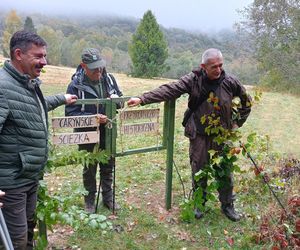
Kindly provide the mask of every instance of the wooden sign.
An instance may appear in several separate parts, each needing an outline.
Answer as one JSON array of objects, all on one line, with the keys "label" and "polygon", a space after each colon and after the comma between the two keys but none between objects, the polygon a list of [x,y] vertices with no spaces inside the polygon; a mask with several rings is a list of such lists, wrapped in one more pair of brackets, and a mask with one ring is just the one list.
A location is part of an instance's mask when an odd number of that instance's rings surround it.
[{"label": "wooden sign", "polygon": [[86,132],[70,133],[66,133],[54,134],[52,137],[53,144],[58,145],[64,145],[77,144],[81,144],[98,143],[100,140],[100,135],[98,131],[93,131],[91,132]]},{"label": "wooden sign", "polygon": [[99,126],[99,124],[97,120],[97,116],[95,115],[89,115],[87,116],[76,116],[62,117],[58,117],[52,118],[52,127],[55,128],[72,128],[91,127],[95,127]]},{"label": "wooden sign", "polygon": [[130,120],[145,119],[149,119],[158,118],[159,116],[159,109],[145,109],[143,110],[127,110],[120,113],[120,119],[123,120]]},{"label": "wooden sign", "polygon": [[158,132],[159,127],[159,123],[151,122],[147,122],[149,123],[132,124],[128,124],[121,126],[121,134],[136,134],[143,133]]},{"label": "wooden sign", "polygon": [[[145,133],[158,132],[159,128],[159,122],[158,124],[159,116],[159,109],[145,109],[143,110],[127,110],[120,113],[120,115],[121,127],[120,125],[121,134],[141,134]],[[125,124],[121,123],[124,121],[131,120],[137,121],[135,120],[144,120],[142,119],[150,121],[149,122],[137,123],[129,124]],[[155,118],[156,122],[152,122],[151,120],[154,120]]]}]

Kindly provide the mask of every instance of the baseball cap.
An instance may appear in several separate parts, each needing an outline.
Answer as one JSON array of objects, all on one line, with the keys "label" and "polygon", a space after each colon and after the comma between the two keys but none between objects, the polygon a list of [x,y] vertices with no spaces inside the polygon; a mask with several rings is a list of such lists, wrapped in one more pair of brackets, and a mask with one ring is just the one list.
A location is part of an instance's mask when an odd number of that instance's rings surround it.
[{"label": "baseball cap", "polygon": [[102,68],[106,66],[106,62],[100,55],[100,51],[94,48],[87,48],[83,50],[82,55],[82,62],[86,64],[89,69],[91,69]]}]

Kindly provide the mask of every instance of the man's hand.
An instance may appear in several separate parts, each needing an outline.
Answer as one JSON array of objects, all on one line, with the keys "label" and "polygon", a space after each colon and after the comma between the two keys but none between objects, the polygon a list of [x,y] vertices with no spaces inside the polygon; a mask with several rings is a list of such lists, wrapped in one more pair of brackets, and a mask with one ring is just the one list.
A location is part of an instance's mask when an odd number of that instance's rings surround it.
[{"label": "man's hand", "polygon": [[120,97],[116,94],[112,94],[111,93],[110,98],[118,98]]},{"label": "man's hand", "polygon": [[78,98],[76,95],[66,94],[64,96],[66,100],[66,104],[72,104],[76,102]]},{"label": "man's hand", "polygon": [[99,124],[103,124],[107,123],[107,116],[102,114],[97,114],[97,120]]},{"label": "man's hand", "polygon": [[127,102],[127,104],[129,107],[133,107],[138,105],[142,103],[140,102],[142,102],[140,98],[134,97],[130,98]]},{"label": "man's hand", "polygon": [[[4,196],[5,194],[6,193],[0,190],[0,197]],[[3,205],[4,204],[0,202],[0,209]]]}]

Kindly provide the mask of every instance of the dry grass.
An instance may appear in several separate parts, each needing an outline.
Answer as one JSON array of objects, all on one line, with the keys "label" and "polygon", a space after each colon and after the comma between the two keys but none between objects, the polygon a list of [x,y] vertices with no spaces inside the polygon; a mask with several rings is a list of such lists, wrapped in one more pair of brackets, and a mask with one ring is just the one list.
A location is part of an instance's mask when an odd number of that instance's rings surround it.
[{"label": "dry grass", "polygon": [[[286,94],[266,92],[263,96],[262,102],[257,106],[255,106],[245,126],[246,131],[252,130],[262,134],[269,134],[272,142],[273,142],[275,150],[279,151],[284,154],[290,154],[300,158],[300,141],[299,137],[300,133],[299,119],[300,115],[300,109],[298,108],[300,104],[300,98]],[[46,73],[42,73],[40,77],[44,84],[42,86],[45,95],[62,92],[65,92],[66,88],[70,81],[71,77],[75,71],[75,68],[48,65],[44,68]],[[170,82],[173,80],[160,78],[154,79],[148,79],[134,78],[130,77],[125,74],[113,73],[118,82],[122,91],[125,96],[135,96],[152,89],[164,83]],[[177,123],[180,123],[184,111],[186,107],[186,98],[181,98],[177,101],[176,112],[176,117]],[[0,63],[5,60],[1,54],[0,56]],[[250,90],[251,92],[251,86],[246,86]]]}]

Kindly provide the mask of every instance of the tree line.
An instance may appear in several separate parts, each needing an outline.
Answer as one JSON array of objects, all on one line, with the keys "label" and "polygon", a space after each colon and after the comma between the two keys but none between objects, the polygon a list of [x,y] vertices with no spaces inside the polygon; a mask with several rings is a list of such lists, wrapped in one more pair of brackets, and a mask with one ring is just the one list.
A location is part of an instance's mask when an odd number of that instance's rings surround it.
[{"label": "tree line", "polygon": [[[14,11],[7,13],[0,13],[0,38],[3,55],[8,57],[8,43],[11,35],[18,29],[27,28],[33,29],[48,42],[48,64],[76,67],[79,63],[82,49],[86,47],[97,47],[107,61],[109,70],[113,72],[121,72],[140,77],[158,77],[177,78],[189,72],[200,64],[202,51],[210,47],[217,47],[223,52],[225,60],[225,69],[229,72],[238,76],[244,84],[262,84],[270,88],[288,91],[295,93],[300,93],[299,69],[300,57],[299,29],[300,25],[299,16],[299,2],[295,0],[255,0],[252,4],[243,10],[244,21],[236,25],[235,31],[225,30],[212,34],[196,32],[189,32],[175,28],[167,29],[159,25],[151,11],[146,12],[142,20],[131,18],[111,17],[107,16],[91,17],[88,20],[84,17],[53,17],[35,14],[28,16],[21,15]],[[144,48],[151,48],[153,55],[145,58]],[[146,38],[147,41],[139,44],[137,40]],[[136,60],[140,61],[138,66]],[[160,65],[156,69],[155,65]]]},{"label": "tree line", "polygon": [[[129,46],[140,22],[135,19],[112,17],[97,17],[87,20],[83,17],[75,17],[71,18],[63,17],[53,17],[35,14],[30,16],[25,16],[14,11],[0,15],[0,31],[2,46],[2,52],[4,56],[8,56],[8,45],[11,35],[17,30],[24,28],[25,20],[31,18],[35,30],[46,40],[49,45],[47,50],[48,63],[54,65],[61,65],[65,66],[76,67],[80,61],[81,50],[85,47],[95,47],[99,49],[106,60],[110,71],[115,72],[132,73],[132,61],[129,55]],[[178,29],[173,28],[169,29],[159,26],[167,45],[168,53],[165,64],[166,71],[160,73],[160,77],[177,78],[199,65],[202,52],[209,47],[217,47],[224,51],[228,60],[228,67],[234,73],[239,75],[245,66],[241,67],[239,63],[233,63],[238,57],[240,49],[238,44],[232,47],[233,41],[236,41],[236,34],[231,31],[226,31],[227,37],[226,43],[221,43],[222,37],[215,38],[203,33],[193,33]],[[245,73],[244,81],[248,84],[254,83],[253,79],[246,80],[247,77]]]},{"label": "tree line", "polygon": [[249,34],[250,39],[255,42],[255,58],[257,61],[261,75],[260,82],[264,85],[276,90],[288,91],[294,93],[300,94],[300,0],[255,0],[252,5],[246,8],[243,13],[245,17],[245,21],[241,23],[240,27]]}]

